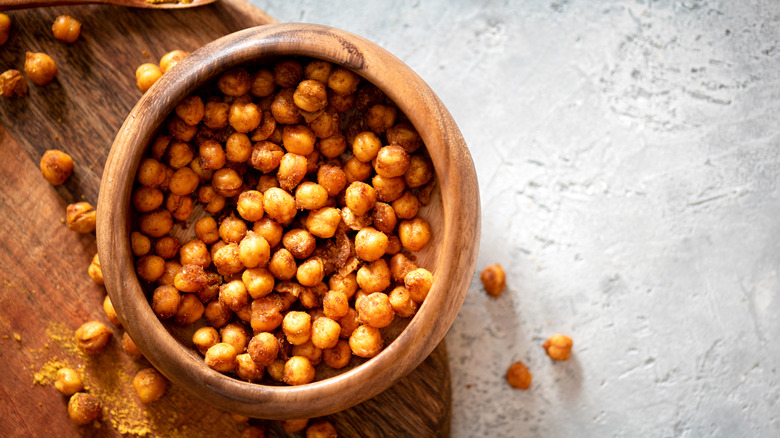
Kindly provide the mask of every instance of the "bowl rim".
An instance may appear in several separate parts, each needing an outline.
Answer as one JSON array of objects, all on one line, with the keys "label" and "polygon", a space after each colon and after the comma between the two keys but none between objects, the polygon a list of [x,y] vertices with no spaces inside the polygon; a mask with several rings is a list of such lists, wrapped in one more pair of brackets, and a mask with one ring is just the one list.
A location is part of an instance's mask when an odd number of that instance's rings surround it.
[{"label": "bowl rim", "polygon": [[[480,229],[480,207],[476,171],[466,144],[451,115],[428,85],[406,65],[388,51],[357,35],[336,28],[314,24],[286,23],[264,25],[232,33],[196,50],[159,79],[141,98],[118,131],[105,165],[98,202],[97,239],[106,288],[123,326],[150,362],[178,386],[183,386],[213,405],[229,411],[258,418],[275,419],[308,418],[330,414],[355,405],[376,395],[416,368],[443,339],[463,303],[475,270]],[[442,233],[441,249],[434,268],[435,280],[427,298],[407,327],[381,353],[362,364],[336,376],[299,386],[271,386],[246,382],[213,370],[172,336],[148,306],[132,305],[147,298],[135,274],[133,258],[129,250],[130,220],[130,197],[137,167],[153,135],[179,101],[230,68],[283,56],[304,56],[326,60],[350,69],[381,88],[418,129],[434,165],[442,200],[443,226],[433,231]]]}]

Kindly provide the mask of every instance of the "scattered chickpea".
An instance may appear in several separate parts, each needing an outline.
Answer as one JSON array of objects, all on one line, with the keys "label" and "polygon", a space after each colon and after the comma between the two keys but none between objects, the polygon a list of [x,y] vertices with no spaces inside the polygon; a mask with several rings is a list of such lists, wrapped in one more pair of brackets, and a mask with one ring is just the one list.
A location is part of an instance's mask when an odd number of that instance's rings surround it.
[{"label": "scattered chickpea", "polygon": [[[26,80],[19,70],[10,69],[0,74],[0,96],[4,96],[9,98],[26,96],[28,92],[28,88]],[[2,34],[0,32],[0,38],[2,38]],[[0,14],[0,16],[4,16],[4,14]]]},{"label": "scattered chickpea", "polygon": [[118,327],[121,327],[121,322],[120,322],[115,309],[111,301],[109,296],[105,296],[103,303],[103,308],[106,315],[111,322],[113,324]]},{"label": "scattered chickpea", "polygon": [[530,388],[532,381],[532,375],[524,364],[518,361],[510,365],[505,376],[506,380],[510,386],[516,389],[526,389]]},{"label": "scattered chickpea", "polygon": [[334,426],[329,422],[325,420],[322,420],[309,426],[306,431],[306,438],[337,438],[338,434]]},{"label": "scattered chickpea", "polygon": [[59,369],[56,375],[56,379],[54,383],[55,388],[63,395],[69,397],[78,392],[83,391],[84,387],[82,380],[78,373],[74,370],[70,368],[65,367]]},{"label": "scattered chickpea", "polygon": [[112,335],[111,330],[106,327],[103,323],[96,321],[91,321],[82,325],[75,331],[75,335],[78,347],[84,352],[91,355],[99,353],[106,347]]},{"label": "scattered chickpea", "polygon": [[71,44],[75,42],[79,38],[82,26],[80,22],[72,17],[67,15],[60,15],[55,20],[52,26],[52,31],[55,38],[63,42]]},{"label": "scattered chickpea", "polygon": [[555,334],[549,338],[543,343],[543,347],[550,358],[556,361],[564,361],[570,359],[573,342],[570,337],[560,334]]},{"label": "scattered chickpea", "polygon": [[121,344],[124,351],[129,355],[135,359],[140,359],[143,355],[133,340],[132,340],[127,332],[125,332],[122,339]]},{"label": "scattered chickpea", "polygon": [[168,383],[164,376],[155,369],[153,368],[146,368],[137,372],[133,379],[132,383],[133,387],[142,403],[151,403],[161,398],[167,388]]},{"label": "scattered chickpea", "polygon": [[11,26],[11,22],[10,17],[6,14],[0,14],[0,46],[5,44],[9,37]]},{"label": "scattered chickpea", "polygon": [[90,233],[95,231],[96,223],[96,211],[90,203],[86,202],[79,202],[77,203],[68,205],[66,210],[67,214],[67,225],[72,230],[81,233]]},{"label": "scattered chickpea", "polygon": [[500,296],[506,286],[506,276],[501,264],[495,264],[486,267],[480,274],[480,279],[486,292],[489,296],[496,297]]},{"label": "scattered chickpea", "polygon": [[161,57],[159,64],[160,69],[162,73],[166,73],[168,71],[177,64],[183,59],[189,55],[189,53],[179,49],[177,49],[167,53]]},{"label": "scattered chickpea", "polygon": [[136,73],[136,79],[138,88],[144,93],[161,77],[163,72],[161,70],[156,64],[148,63],[144,63],[137,68]]},{"label": "scattered chickpea", "polygon": [[91,279],[96,283],[100,285],[104,285],[104,281],[100,264],[97,252],[93,257],[93,258],[88,268],[88,273]]},{"label": "scattered chickpea", "polygon": [[299,432],[305,429],[308,423],[309,419],[293,419],[289,420],[285,420],[281,422],[282,429],[288,433],[292,433]]},{"label": "scattered chickpea", "polygon": [[68,412],[71,419],[76,425],[84,425],[89,424],[99,419],[102,413],[102,403],[93,395],[82,392],[77,392],[71,396],[68,405]]},{"label": "scattered chickpea", "polygon": [[74,163],[71,157],[67,154],[58,150],[47,150],[43,155],[40,162],[40,168],[43,176],[47,181],[53,185],[61,185],[69,178],[72,173],[74,167]]},{"label": "scattered chickpea", "polygon": [[33,83],[39,86],[44,86],[50,83],[56,77],[58,70],[54,61],[49,55],[42,53],[27,52],[26,56],[24,69],[27,76]]}]

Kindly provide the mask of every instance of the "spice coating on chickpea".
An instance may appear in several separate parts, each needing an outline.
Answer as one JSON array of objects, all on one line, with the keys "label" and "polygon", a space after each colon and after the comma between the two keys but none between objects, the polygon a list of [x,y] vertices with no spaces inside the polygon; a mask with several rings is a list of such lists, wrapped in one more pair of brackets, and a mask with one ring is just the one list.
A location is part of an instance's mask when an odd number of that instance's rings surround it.
[{"label": "spice coating on chickpea", "polygon": [[153,293],[152,302],[152,308],[156,315],[161,319],[167,319],[172,317],[177,314],[181,303],[181,295],[175,287],[168,285],[163,285],[156,288]]},{"label": "spice coating on chickpea", "polygon": [[487,294],[492,297],[499,297],[506,287],[506,276],[501,264],[495,264],[486,267],[480,274],[480,279]]},{"label": "spice coating on chickpea", "polygon": [[60,41],[71,44],[75,42],[80,35],[81,29],[81,23],[72,17],[67,15],[61,15],[56,18],[52,26],[53,36]]},{"label": "spice coating on chickpea", "polygon": [[231,344],[225,343],[218,343],[208,349],[205,356],[205,363],[214,370],[221,372],[229,372],[234,370],[236,365],[236,359],[237,353],[235,349]]},{"label": "spice coating on chickpea", "polygon": [[86,353],[92,355],[100,353],[107,345],[112,335],[112,331],[106,327],[103,323],[96,321],[90,321],[79,327],[75,332],[75,337],[79,348]]},{"label": "spice coating on chickpea", "polygon": [[72,173],[74,167],[74,163],[71,157],[67,154],[58,150],[47,150],[43,155],[40,162],[40,168],[43,176],[51,185],[61,185],[69,178]]},{"label": "spice coating on chickpea", "polygon": [[96,212],[93,206],[87,202],[79,202],[77,203],[68,205],[66,210],[67,216],[67,224],[70,229],[79,233],[90,233],[95,231],[96,223]]},{"label": "spice coating on chickpea", "polygon": [[222,93],[228,96],[241,96],[247,94],[251,88],[252,82],[251,77],[246,69],[240,67],[227,71],[221,75],[217,82],[218,87]]},{"label": "spice coating on chickpea", "polygon": [[65,367],[58,369],[54,383],[55,388],[64,396],[71,396],[76,393],[84,390],[84,388],[82,380],[79,374],[75,370]]},{"label": "spice coating on chickpea", "polygon": [[376,356],[381,350],[383,346],[383,343],[379,329],[368,325],[361,325],[352,332],[349,338],[349,345],[354,355],[365,358],[370,358]]},{"label": "spice coating on chickpea", "polygon": [[573,342],[570,337],[560,334],[555,334],[546,340],[542,345],[548,355],[552,360],[559,361],[564,361],[570,359]]},{"label": "spice coating on chickpea", "polygon": [[81,426],[92,423],[100,418],[102,414],[102,403],[93,395],[82,392],[78,392],[72,395],[68,403],[68,413],[72,421],[76,424]]},{"label": "spice coating on chickpea", "polygon": [[139,89],[145,93],[162,75],[162,70],[155,64],[149,63],[145,63],[136,68],[136,82]]},{"label": "spice coating on chickpea", "polygon": [[404,248],[408,248],[411,251],[420,251],[427,245],[431,238],[431,227],[425,220],[419,217],[414,218],[414,219],[402,221],[398,226],[398,235]]},{"label": "spice coating on chickpea", "polygon": [[33,83],[39,86],[44,86],[53,81],[58,71],[57,67],[53,59],[48,54],[40,53],[26,52],[26,55],[24,69],[27,76]]},{"label": "spice coating on chickpea", "polygon": [[302,356],[293,356],[285,362],[283,374],[283,379],[286,384],[294,386],[312,382],[314,380],[315,370],[309,359]]},{"label": "spice coating on chickpea", "polygon": [[185,294],[181,297],[181,301],[178,309],[174,317],[174,321],[178,324],[184,326],[190,325],[196,322],[204,314],[205,307],[198,298],[198,297],[192,294]]},{"label": "spice coating on chickpea", "polygon": [[403,281],[405,286],[409,292],[410,296],[414,301],[419,303],[425,300],[433,283],[434,277],[429,271],[423,268],[418,268],[411,271],[405,276]]},{"label": "spice coating on chickpea", "polygon": [[4,96],[9,98],[26,96],[28,93],[28,88],[26,80],[19,70],[10,69],[0,74],[0,96]]},{"label": "spice coating on chickpea", "polygon": [[532,375],[523,362],[515,362],[508,367],[505,377],[507,382],[512,388],[524,390],[530,388],[532,381]]},{"label": "spice coating on chickpea", "polygon": [[160,58],[159,66],[162,73],[166,73],[183,59],[189,55],[189,53],[179,49],[177,49],[167,53]]},{"label": "spice coating on chickpea", "polygon": [[167,381],[155,368],[146,368],[137,372],[133,379],[132,383],[133,387],[142,403],[151,403],[161,398],[167,388]]}]

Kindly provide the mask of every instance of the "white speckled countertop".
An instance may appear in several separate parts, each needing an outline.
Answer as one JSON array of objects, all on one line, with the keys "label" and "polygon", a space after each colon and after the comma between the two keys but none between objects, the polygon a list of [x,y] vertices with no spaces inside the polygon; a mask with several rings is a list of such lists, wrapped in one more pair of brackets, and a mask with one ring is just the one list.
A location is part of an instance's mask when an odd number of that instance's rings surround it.
[{"label": "white speckled countertop", "polygon": [[[780,3],[771,0],[733,1],[550,0],[546,1],[392,1],[380,2],[292,0],[251,1],[281,21],[315,22],[347,29],[383,45],[417,71],[435,90],[454,115],[472,151],[479,176],[483,224],[478,269],[500,262],[507,270],[509,289],[498,299],[487,298],[476,279],[447,338],[453,382],[453,437],[681,436],[770,437],[780,436],[780,341],[780,278],[780,115]],[[569,362],[552,364],[539,344],[558,331],[574,338],[574,354]],[[509,363],[524,360],[535,378],[529,391],[511,390],[502,377]]]}]

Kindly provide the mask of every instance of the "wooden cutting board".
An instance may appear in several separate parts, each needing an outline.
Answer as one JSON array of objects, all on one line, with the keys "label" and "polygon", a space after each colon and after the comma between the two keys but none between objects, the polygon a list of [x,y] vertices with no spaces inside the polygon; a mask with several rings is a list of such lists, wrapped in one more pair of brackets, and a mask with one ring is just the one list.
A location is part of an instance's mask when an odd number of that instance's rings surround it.
[{"label": "wooden cutting board", "polygon": [[[49,53],[60,68],[56,81],[43,88],[29,83],[29,96],[0,101],[0,314],[0,435],[13,437],[60,436],[238,436],[246,426],[195,398],[182,388],[170,387],[165,397],[147,407],[139,402],[129,382],[136,371],[149,365],[145,360],[133,361],[120,348],[122,329],[111,326],[101,307],[106,292],[88,278],[87,268],[96,250],[94,235],[78,235],[64,225],[65,206],[80,199],[96,204],[103,166],[114,137],[126,115],[141,95],[135,84],[134,69],[144,62],[156,63],[163,54],[176,48],[191,51],[216,38],[241,29],[276,21],[242,0],[222,0],[208,7],[175,11],[138,10],[107,6],[76,6],[8,12],[13,24],[9,41],[0,48],[1,69],[23,69],[25,51]],[[449,436],[451,383],[444,342],[417,370],[382,394],[351,409],[328,417],[336,425],[340,436]],[[56,391],[50,380],[58,368],[65,365],[75,368],[83,375],[88,389],[104,401],[103,420],[93,425],[77,427],[67,417],[67,399]],[[114,329],[114,337],[108,349],[97,357],[86,357],[75,348],[73,330],[91,318],[103,321]],[[43,152],[54,147],[68,152],[77,164],[73,175],[65,185],[53,188],[41,176],[37,165]],[[51,36],[51,23],[60,14],[71,14],[83,23],[82,37],[72,46],[58,42]],[[265,425],[269,436],[285,436],[278,423],[252,420],[252,424]]]}]

